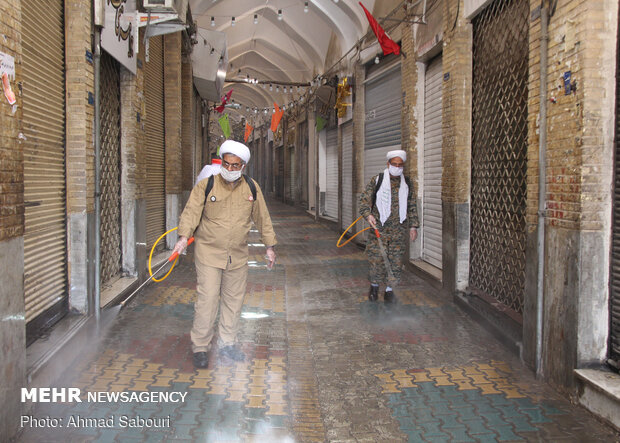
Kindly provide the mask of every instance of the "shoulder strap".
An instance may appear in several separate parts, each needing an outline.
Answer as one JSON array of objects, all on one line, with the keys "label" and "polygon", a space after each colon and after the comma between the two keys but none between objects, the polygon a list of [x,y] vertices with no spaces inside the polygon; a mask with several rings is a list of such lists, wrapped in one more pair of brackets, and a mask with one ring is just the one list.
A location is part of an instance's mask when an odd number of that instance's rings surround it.
[{"label": "shoulder strap", "polygon": [[376,182],[374,191],[372,199],[372,207],[374,207],[376,203],[376,197],[381,185],[383,178],[383,172],[382,172],[377,176],[377,180]]},{"label": "shoulder strap", "polygon": [[213,188],[214,184],[214,175],[212,175],[208,177],[208,180],[207,185],[205,191],[205,203],[209,193],[210,193]]},{"label": "shoulder strap", "polygon": [[252,193],[253,201],[256,201],[257,193],[256,187],[254,182],[250,177],[245,174],[243,174],[243,176],[250,189]]}]

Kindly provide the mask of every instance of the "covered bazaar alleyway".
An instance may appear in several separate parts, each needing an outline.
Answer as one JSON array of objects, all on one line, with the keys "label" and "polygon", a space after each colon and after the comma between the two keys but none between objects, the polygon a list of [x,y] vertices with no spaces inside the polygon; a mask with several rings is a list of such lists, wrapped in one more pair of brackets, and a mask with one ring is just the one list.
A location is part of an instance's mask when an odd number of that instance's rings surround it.
[{"label": "covered bazaar alleyway", "polygon": [[[367,301],[366,261],[362,250],[350,244],[337,250],[336,233],[317,223],[300,210],[278,203],[270,204],[278,241],[278,261],[275,271],[266,271],[263,246],[251,246],[249,279],[239,339],[247,361],[237,364],[213,357],[207,370],[196,370],[192,367],[189,335],[195,294],[195,271],[189,254],[165,282],[149,285],[115,319],[100,346],[89,346],[69,367],[75,369],[53,385],[81,388],[84,399],[87,391],[179,392],[188,394],[182,402],[89,402],[39,405],[30,413],[34,419],[59,418],[63,427],[26,428],[18,441],[296,441],[576,441],[617,441],[618,436],[582,408],[571,404],[547,385],[537,382],[529,369],[454,304],[411,273],[405,271],[395,306]],[[114,418],[114,427],[68,426],[71,418]],[[119,421],[124,418],[164,418],[150,422],[164,427],[120,427]]]}]

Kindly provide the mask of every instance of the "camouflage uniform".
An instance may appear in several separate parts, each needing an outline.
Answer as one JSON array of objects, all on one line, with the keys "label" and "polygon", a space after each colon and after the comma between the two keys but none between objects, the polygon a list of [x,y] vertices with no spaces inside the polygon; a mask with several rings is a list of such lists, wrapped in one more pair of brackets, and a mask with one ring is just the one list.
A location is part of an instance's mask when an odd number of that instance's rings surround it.
[{"label": "camouflage uniform", "polygon": [[[361,195],[359,202],[359,212],[365,219],[371,214],[375,217],[380,235],[390,263],[391,269],[397,283],[400,279],[403,265],[403,258],[409,238],[409,227],[419,227],[417,205],[413,185],[409,186],[407,213],[407,218],[401,225],[399,214],[399,200],[398,196],[401,177],[390,177],[391,191],[391,214],[382,226],[377,206],[372,207],[378,174],[372,178]],[[374,284],[387,283],[387,273],[377,239],[372,229],[368,235],[366,247],[369,263],[369,281]]]}]

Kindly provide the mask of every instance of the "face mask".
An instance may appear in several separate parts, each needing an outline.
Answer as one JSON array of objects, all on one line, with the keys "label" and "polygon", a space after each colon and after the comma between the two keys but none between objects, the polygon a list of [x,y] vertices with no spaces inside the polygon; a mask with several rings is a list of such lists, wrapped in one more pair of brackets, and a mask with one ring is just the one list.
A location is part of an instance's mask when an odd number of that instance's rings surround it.
[{"label": "face mask", "polygon": [[239,179],[241,177],[244,167],[240,170],[236,171],[230,171],[223,167],[220,170],[220,174],[225,180],[229,182],[233,182]]},{"label": "face mask", "polygon": [[395,176],[399,176],[401,175],[403,171],[403,167],[397,167],[390,165],[389,164],[388,169],[390,175]]}]

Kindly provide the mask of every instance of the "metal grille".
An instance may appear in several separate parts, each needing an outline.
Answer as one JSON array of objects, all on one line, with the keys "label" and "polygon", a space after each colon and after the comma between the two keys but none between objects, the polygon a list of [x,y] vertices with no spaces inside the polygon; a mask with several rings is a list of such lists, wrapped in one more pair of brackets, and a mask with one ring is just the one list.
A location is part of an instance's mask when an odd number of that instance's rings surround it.
[{"label": "metal grille", "polygon": [[471,209],[471,231],[470,286],[474,291],[493,298],[518,313],[522,313],[525,276],[525,253],[526,233],[525,224],[526,190],[527,118],[528,43],[528,14],[529,2],[525,0],[495,0],[473,20],[473,81]]},{"label": "metal grille", "polygon": [[101,194],[101,223],[100,227],[101,245],[101,253],[100,276],[102,286],[119,274],[121,267],[121,248],[120,183],[120,90],[119,64],[111,56],[103,51],[101,59],[101,89],[100,93],[101,125],[101,147],[100,172]]}]

